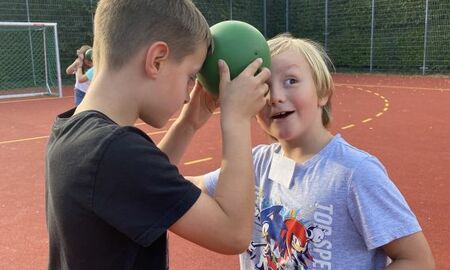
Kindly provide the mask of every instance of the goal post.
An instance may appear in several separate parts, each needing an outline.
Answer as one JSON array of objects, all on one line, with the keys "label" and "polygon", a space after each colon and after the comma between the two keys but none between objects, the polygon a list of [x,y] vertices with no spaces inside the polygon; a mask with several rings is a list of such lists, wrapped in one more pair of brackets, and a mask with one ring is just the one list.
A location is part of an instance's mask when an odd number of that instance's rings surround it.
[{"label": "goal post", "polygon": [[42,95],[63,96],[62,89],[61,71],[57,27],[57,23],[31,22],[0,22],[0,99],[25,97]]}]

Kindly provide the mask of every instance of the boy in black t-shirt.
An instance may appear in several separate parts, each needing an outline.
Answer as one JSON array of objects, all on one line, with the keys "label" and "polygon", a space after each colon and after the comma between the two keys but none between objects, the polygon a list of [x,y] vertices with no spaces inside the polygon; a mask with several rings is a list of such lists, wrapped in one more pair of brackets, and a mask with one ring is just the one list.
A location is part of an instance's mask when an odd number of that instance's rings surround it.
[{"label": "boy in black t-shirt", "polygon": [[[207,121],[215,107],[216,101],[195,80],[195,75],[201,67],[211,42],[209,28],[205,19],[190,0],[100,0],[96,11],[94,30],[94,60],[96,75],[85,98],[78,107],[58,116],[53,127],[47,148],[46,165],[46,204],[49,239],[49,269],[167,269],[166,238],[167,229],[206,248],[225,254],[236,254],[245,250],[250,240],[253,220],[253,175],[250,130],[251,119],[264,105],[270,71],[264,69],[255,76],[261,65],[260,59],[254,61],[235,79],[231,81],[227,64],[219,60],[220,78],[220,97],[223,150],[221,173],[215,196],[210,197],[180,175],[176,166],[195,132]],[[158,146],[144,133],[133,126],[138,118],[155,128],[161,128],[184,105],[183,110]]]}]

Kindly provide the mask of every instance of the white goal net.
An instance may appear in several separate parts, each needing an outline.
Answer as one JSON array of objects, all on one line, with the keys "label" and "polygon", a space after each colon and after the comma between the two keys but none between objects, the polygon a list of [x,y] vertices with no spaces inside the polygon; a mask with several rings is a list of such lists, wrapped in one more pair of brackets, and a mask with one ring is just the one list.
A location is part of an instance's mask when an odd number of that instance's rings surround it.
[{"label": "white goal net", "polygon": [[62,88],[57,27],[57,23],[37,23],[15,22],[0,22],[0,99],[43,95],[62,96]]}]

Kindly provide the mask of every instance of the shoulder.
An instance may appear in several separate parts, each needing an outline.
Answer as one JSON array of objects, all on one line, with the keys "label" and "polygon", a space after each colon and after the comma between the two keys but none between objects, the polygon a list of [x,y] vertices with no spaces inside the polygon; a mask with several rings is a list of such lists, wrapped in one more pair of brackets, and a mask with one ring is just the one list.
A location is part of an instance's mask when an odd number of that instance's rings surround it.
[{"label": "shoulder", "polygon": [[275,143],[271,144],[262,144],[255,146],[252,150],[253,160],[256,162],[260,162],[266,160],[270,160],[274,152],[276,152],[280,151],[281,147],[278,143]]},{"label": "shoulder", "polygon": [[344,168],[349,169],[353,171],[358,170],[364,170],[372,168],[384,168],[378,158],[371,154],[350,144],[339,135],[336,135],[335,139],[333,140],[332,155],[331,159],[338,164]]},{"label": "shoulder", "polygon": [[65,148],[70,148],[89,149],[90,152],[95,152],[99,161],[108,155],[112,152],[120,158],[133,158],[126,155],[140,148],[147,149],[147,151],[158,149],[151,139],[142,131],[132,126],[121,127],[114,122],[105,115],[97,111],[85,111],[72,116],[73,110],[59,115],[55,124],[53,133],[56,140],[65,145]]},{"label": "shoulder", "polygon": [[335,154],[333,158],[335,162],[339,164],[339,166],[345,170],[349,181],[349,191],[364,190],[369,191],[373,188],[380,189],[377,187],[389,188],[394,187],[393,183],[389,177],[388,173],[384,166],[378,158],[371,154],[352,145],[345,141],[342,137],[338,137],[336,141]]},{"label": "shoulder", "polygon": [[104,144],[104,152],[103,159],[118,165],[126,163],[133,167],[136,165],[140,164],[143,157],[147,157],[151,156],[153,158],[152,162],[156,163],[160,162],[165,163],[169,163],[169,159],[144,132],[134,127],[129,126],[125,127],[120,127],[114,130],[109,134],[104,134],[107,139]]},{"label": "shoulder", "polygon": [[338,134],[339,135],[336,135],[334,140],[335,148],[335,155],[338,155],[345,158],[343,159],[348,162],[353,162],[357,163],[368,158],[374,157],[371,154],[361,149],[354,146],[346,141],[343,137]]}]

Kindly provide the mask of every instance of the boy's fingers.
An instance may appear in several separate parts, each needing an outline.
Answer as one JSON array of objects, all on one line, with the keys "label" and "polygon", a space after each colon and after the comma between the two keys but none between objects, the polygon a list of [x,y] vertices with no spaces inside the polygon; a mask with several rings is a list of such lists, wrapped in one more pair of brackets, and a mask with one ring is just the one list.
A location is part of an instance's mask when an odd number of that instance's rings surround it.
[{"label": "boy's fingers", "polygon": [[222,86],[224,83],[228,83],[230,80],[230,72],[228,66],[224,60],[220,59],[219,59],[218,63],[220,76],[220,84],[219,88],[222,88]]},{"label": "boy's fingers", "polygon": [[264,83],[263,86],[263,92],[264,92],[263,96],[266,97],[269,93],[270,88],[269,87],[267,83]]},{"label": "boy's fingers", "polygon": [[270,78],[271,74],[270,70],[267,68],[262,68],[260,72],[255,76],[258,80],[259,82],[263,83],[267,82]]},{"label": "boy's fingers", "polygon": [[251,75],[253,76],[261,66],[263,61],[262,58],[257,58],[245,68],[242,72],[243,73],[250,76]]},{"label": "boy's fingers", "polygon": [[202,86],[200,82],[196,79],[195,82],[193,89],[194,90],[198,90],[196,89],[202,88]]}]

